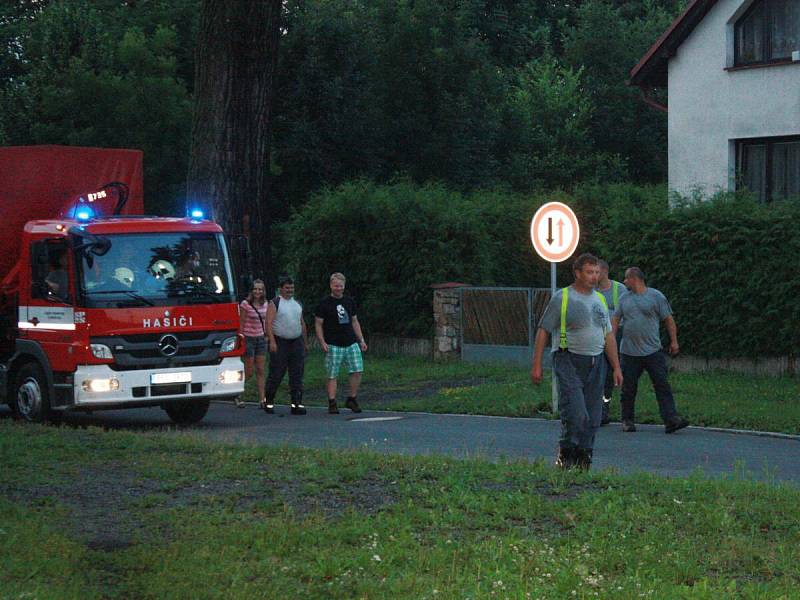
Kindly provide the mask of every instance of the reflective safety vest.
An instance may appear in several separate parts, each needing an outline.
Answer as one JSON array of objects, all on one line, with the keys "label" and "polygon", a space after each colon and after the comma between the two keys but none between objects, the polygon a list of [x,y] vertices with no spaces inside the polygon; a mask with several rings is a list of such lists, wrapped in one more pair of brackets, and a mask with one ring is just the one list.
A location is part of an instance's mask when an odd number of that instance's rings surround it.
[{"label": "reflective safety vest", "polygon": [[[566,322],[568,301],[568,287],[562,288],[562,296],[560,316],[560,342],[559,346],[561,350],[566,350],[567,348]],[[597,295],[608,312],[608,305],[603,295],[595,290],[594,293]]]},{"label": "reflective safety vest", "polygon": [[[612,286],[612,303],[615,308],[615,310],[618,304],[618,296],[619,282],[615,281],[613,281]],[[608,308],[607,305],[606,308]]]}]

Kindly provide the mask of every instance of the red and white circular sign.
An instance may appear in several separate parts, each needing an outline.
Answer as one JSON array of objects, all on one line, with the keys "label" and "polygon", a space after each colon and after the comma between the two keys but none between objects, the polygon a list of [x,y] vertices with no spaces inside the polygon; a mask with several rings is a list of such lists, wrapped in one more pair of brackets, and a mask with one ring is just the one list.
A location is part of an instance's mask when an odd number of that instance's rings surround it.
[{"label": "red and white circular sign", "polygon": [[545,260],[551,262],[562,262],[571,256],[577,248],[580,232],[578,221],[573,211],[565,204],[558,202],[549,202],[540,207],[535,214],[531,223],[531,239],[535,250]]}]

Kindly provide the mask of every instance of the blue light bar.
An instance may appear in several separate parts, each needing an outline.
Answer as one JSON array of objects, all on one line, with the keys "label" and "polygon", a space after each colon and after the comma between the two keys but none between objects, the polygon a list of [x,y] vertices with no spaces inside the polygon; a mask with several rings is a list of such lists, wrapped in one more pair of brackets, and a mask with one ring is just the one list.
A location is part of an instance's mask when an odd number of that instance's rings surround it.
[{"label": "blue light bar", "polygon": [[192,219],[196,219],[200,220],[204,218],[204,211],[198,208],[194,208],[190,210],[190,216]]},{"label": "blue light bar", "polygon": [[91,219],[94,215],[94,211],[89,207],[85,206],[76,207],[75,214],[75,219],[79,221],[87,221]]}]

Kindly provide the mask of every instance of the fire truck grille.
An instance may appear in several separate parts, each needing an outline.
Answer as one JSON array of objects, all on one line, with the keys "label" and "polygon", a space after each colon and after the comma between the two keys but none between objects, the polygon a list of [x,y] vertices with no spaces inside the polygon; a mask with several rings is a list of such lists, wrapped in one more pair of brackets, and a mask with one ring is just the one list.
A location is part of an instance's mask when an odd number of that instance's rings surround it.
[{"label": "fire truck grille", "polygon": [[221,331],[195,332],[161,332],[154,334],[145,334],[93,337],[90,343],[107,345],[111,350],[115,361],[111,368],[118,370],[126,370],[183,366],[219,364],[220,360],[219,353],[222,342],[229,337],[236,335],[236,331]]}]

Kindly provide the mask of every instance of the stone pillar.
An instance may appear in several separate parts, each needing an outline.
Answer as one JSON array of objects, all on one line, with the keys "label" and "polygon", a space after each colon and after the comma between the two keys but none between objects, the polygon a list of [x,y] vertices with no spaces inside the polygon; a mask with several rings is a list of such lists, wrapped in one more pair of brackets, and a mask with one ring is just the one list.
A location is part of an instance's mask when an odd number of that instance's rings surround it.
[{"label": "stone pillar", "polygon": [[460,359],[461,318],[461,294],[459,288],[464,287],[469,287],[469,284],[450,282],[430,286],[434,289],[433,304],[434,335],[433,346],[434,361],[443,361]]}]

